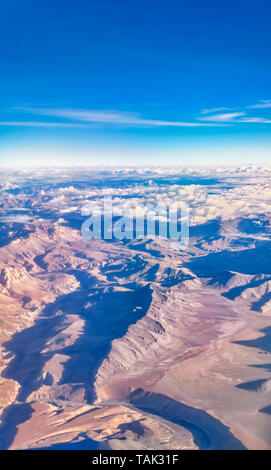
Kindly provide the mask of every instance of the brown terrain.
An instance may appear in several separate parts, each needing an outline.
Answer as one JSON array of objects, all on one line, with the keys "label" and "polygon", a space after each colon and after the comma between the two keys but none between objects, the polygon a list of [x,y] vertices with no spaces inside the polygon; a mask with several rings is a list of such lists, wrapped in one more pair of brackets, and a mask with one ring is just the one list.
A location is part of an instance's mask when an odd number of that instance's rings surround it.
[{"label": "brown terrain", "polygon": [[[175,171],[146,170],[146,176],[141,172],[106,171],[101,173],[63,170],[33,172],[17,171],[2,173],[0,227],[0,449],[9,449],[271,449],[271,263],[269,210],[271,201],[270,174],[266,169],[231,170],[193,170]],[[187,249],[181,250],[166,239],[157,237],[127,240],[86,240],[79,231],[85,218],[80,211],[86,202],[98,203],[108,194],[120,199],[126,208],[134,208],[140,203],[187,201],[190,207],[190,241]]]},{"label": "brown terrain", "polygon": [[[251,310],[251,304],[271,290],[267,274],[259,276],[234,272],[222,279],[195,275],[193,261],[207,255],[202,249],[193,245],[183,254],[168,249],[166,240],[151,242],[134,240],[128,243],[84,240],[77,230],[64,226],[36,222],[27,237],[15,239],[0,249],[1,323],[1,384],[0,393],[2,418],[1,435],[2,448],[17,449],[66,447],[64,444],[90,446],[85,448],[183,449],[206,448],[230,448],[267,449],[271,448],[270,413],[259,411],[269,406],[271,401],[270,344],[271,307],[266,303],[261,311]],[[235,290],[238,294],[234,300],[221,294]],[[210,243],[209,253],[217,251]]]}]

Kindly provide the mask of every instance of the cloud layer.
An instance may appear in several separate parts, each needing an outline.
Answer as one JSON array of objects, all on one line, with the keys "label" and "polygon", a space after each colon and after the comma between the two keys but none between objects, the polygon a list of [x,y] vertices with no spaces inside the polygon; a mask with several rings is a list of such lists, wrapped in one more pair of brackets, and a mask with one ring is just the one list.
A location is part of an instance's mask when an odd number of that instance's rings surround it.
[{"label": "cloud layer", "polygon": [[[33,202],[33,209],[55,215],[62,218],[72,212],[80,213],[83,207],[90,204],[102,206],[104,196],[111,196],[116,204],[120,204],[128,213],[143,205],[150,204],[154,206],[161,204],[170,207],[174,205],[182,207],[183,203],[189,204],[191,225],[203,224],[208,221],[218,219],[222,221],[228,221],[237,218],[256,218],[263,214],[267,217],[271,212],[271,187],[270,183],[271,167],[244,167],[234,168],[182,168],[177,167],[167,168],[130,168],[114,169],[110,171],[81,169],[43,170],[31,171],[31,177],[42,182],[64,181],[63,187],[52,185],[42,186],[32,202],[32,195],[25,195],[21,192],[17,197],[7,191],[11,186],[24,187],[29,175],[23,171],[14,171],[6,172],[2,180],[6,182],[1,187],[3,197],[8,203],[9,207],[18,207],[25,198],[29,198],[29,211]],[[90,183],[94,180],[102,183],[97,185]],[[69,181],[81,181],[85,183],[69,183]],[[1,216],[8,217],[11,215],[7,213]]]}]

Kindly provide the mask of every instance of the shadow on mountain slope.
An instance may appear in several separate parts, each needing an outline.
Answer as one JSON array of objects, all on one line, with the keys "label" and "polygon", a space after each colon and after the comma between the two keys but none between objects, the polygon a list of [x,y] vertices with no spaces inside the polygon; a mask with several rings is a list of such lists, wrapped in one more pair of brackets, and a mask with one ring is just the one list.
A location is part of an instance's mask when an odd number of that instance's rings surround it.
[{"label": "shadow on mountain slope", "polygon": [[128,401],[139,409],[161,417],[183,427],[192,433],[195,443],[199,449],[236,450],[246,450],[244,446],[231,432],[228,427],[212,416],[204,411],[181,403],[164,395],[156,393],[146,392],[142,389],[137,389],[128,396]]}]

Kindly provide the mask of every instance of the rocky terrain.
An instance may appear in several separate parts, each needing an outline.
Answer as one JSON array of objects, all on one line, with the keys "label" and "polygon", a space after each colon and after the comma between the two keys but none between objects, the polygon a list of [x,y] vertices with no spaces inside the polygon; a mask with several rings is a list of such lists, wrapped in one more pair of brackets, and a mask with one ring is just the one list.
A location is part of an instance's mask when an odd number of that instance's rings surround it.
[{"label": "rocky terrain", "polygon": [[[271,449],[271,279],[270,170],[263,168],[202,170],[159,169],[104,171],[53,171],[38,170],[33,174],[17,170],[1,173],[0,322],[0,415],[0,449],[97,449]],[[190,205],[190,242],[186,250],[178,250],[169,240],[159,237],[125,240],[93,240],[83,238],[79,230],[85,218],[80,210],[88,202],[99,204],[104,195],[111,195],[129,209],[143,202],[182,200]]]}]

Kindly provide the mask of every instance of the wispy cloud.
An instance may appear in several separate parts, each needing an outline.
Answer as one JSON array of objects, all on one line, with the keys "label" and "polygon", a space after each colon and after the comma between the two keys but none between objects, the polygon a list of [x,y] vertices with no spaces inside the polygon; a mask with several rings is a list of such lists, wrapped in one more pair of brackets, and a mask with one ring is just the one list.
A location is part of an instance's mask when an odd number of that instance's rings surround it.
[{"label": "wispy cloud", "polygon": [[[110,110],[95,110],[73,109],[51,107],[17,107],[12,110],[23,114],[24,120],[4,121],[0,122],[0,126],[40,127],[55,128],[83,128],[87,129],[97,125],[108,125],[122,127],[201,127],[217,127],[243,123],[270,124],[271,120],[269,118],[261,117],[247,116],[247,112],[241,110],[237,112],[232,112],[232,108],[223,107],[206,109],[201,110],[201,115],[196,117],[194,121],[172,121],[156,119],[147,119],[133,113]],[[271,101],[266,100],[257,105],[248,106],[246,109],[251,108],[267,108],[271,107]],[[26,120],[24,116],[34,115],[38,116],[37,120]],[[217,112],[223,110],[231,110],[231,112]],[[44,119],[40,122],[39,118]]]},{"label": "wispy cloud", "polygon": [[216,108],[202,109],[201,112],[201,114],[207,114],[216,113],[224,111],[229,111],[233,109],[226,107],[218,107]]},{"label": "wispy cloud", "polygon": [[215,114],[202,117],[200,117],[197,119],[203,121],[218,122],[234,122],[235,118],[238,118],[245,115],[245,113],[243,112],[234,112],[236,113],[231,113]]},{"label": "wispy cloud", "polygon": [[256,116],[247,116],[248,110],[251,109],[264,109],[271,108],[271,100],[262,100],[257,104],[246,106],[245,111],[241,110],[235,112],[221,113],[217,112],[224,111],[233,111],[233,109],[225,107],[205,109],[201,110],[201,116],[196,119],[203,121],[211,122],[240,123],[255,123],[262,124],[271,123],[271,121],[269,118]]},{"label": "wispy cloud", "polygon": [[142,118],[130,113],[110,111],[84,110],[64,109],[33,108],[29,107],[23,108],[16,108],[16,110],[38,115],[52,117],[62,118],[62,119],[79,121],[85,123],[101,123],[108,124],[129,126],[152,127],[198,127],[219,125],[220,124],[176,121],[171,121],[148,119]]},{"label": "wispy cloud", "polygon": [[88,126],[83,124],[75,123],[50,122],[34,121],[0,121],[0,126],[4,126],[9,127],[7,126],[24,127],[39,127],[58,128],[87,128]]},{"label": "wispy cloud", "polygon": [[248,106],[247,107],[247,108],[254,109],[260,109],[271,108],[271,100],[261,100],[260,103]]},{"label": "wispy cloud", "polygon": [[265,118],[259,117],[247,117],[240,119],[239,123],[240,122],[253,123],[271,123],[271,120]]}]

